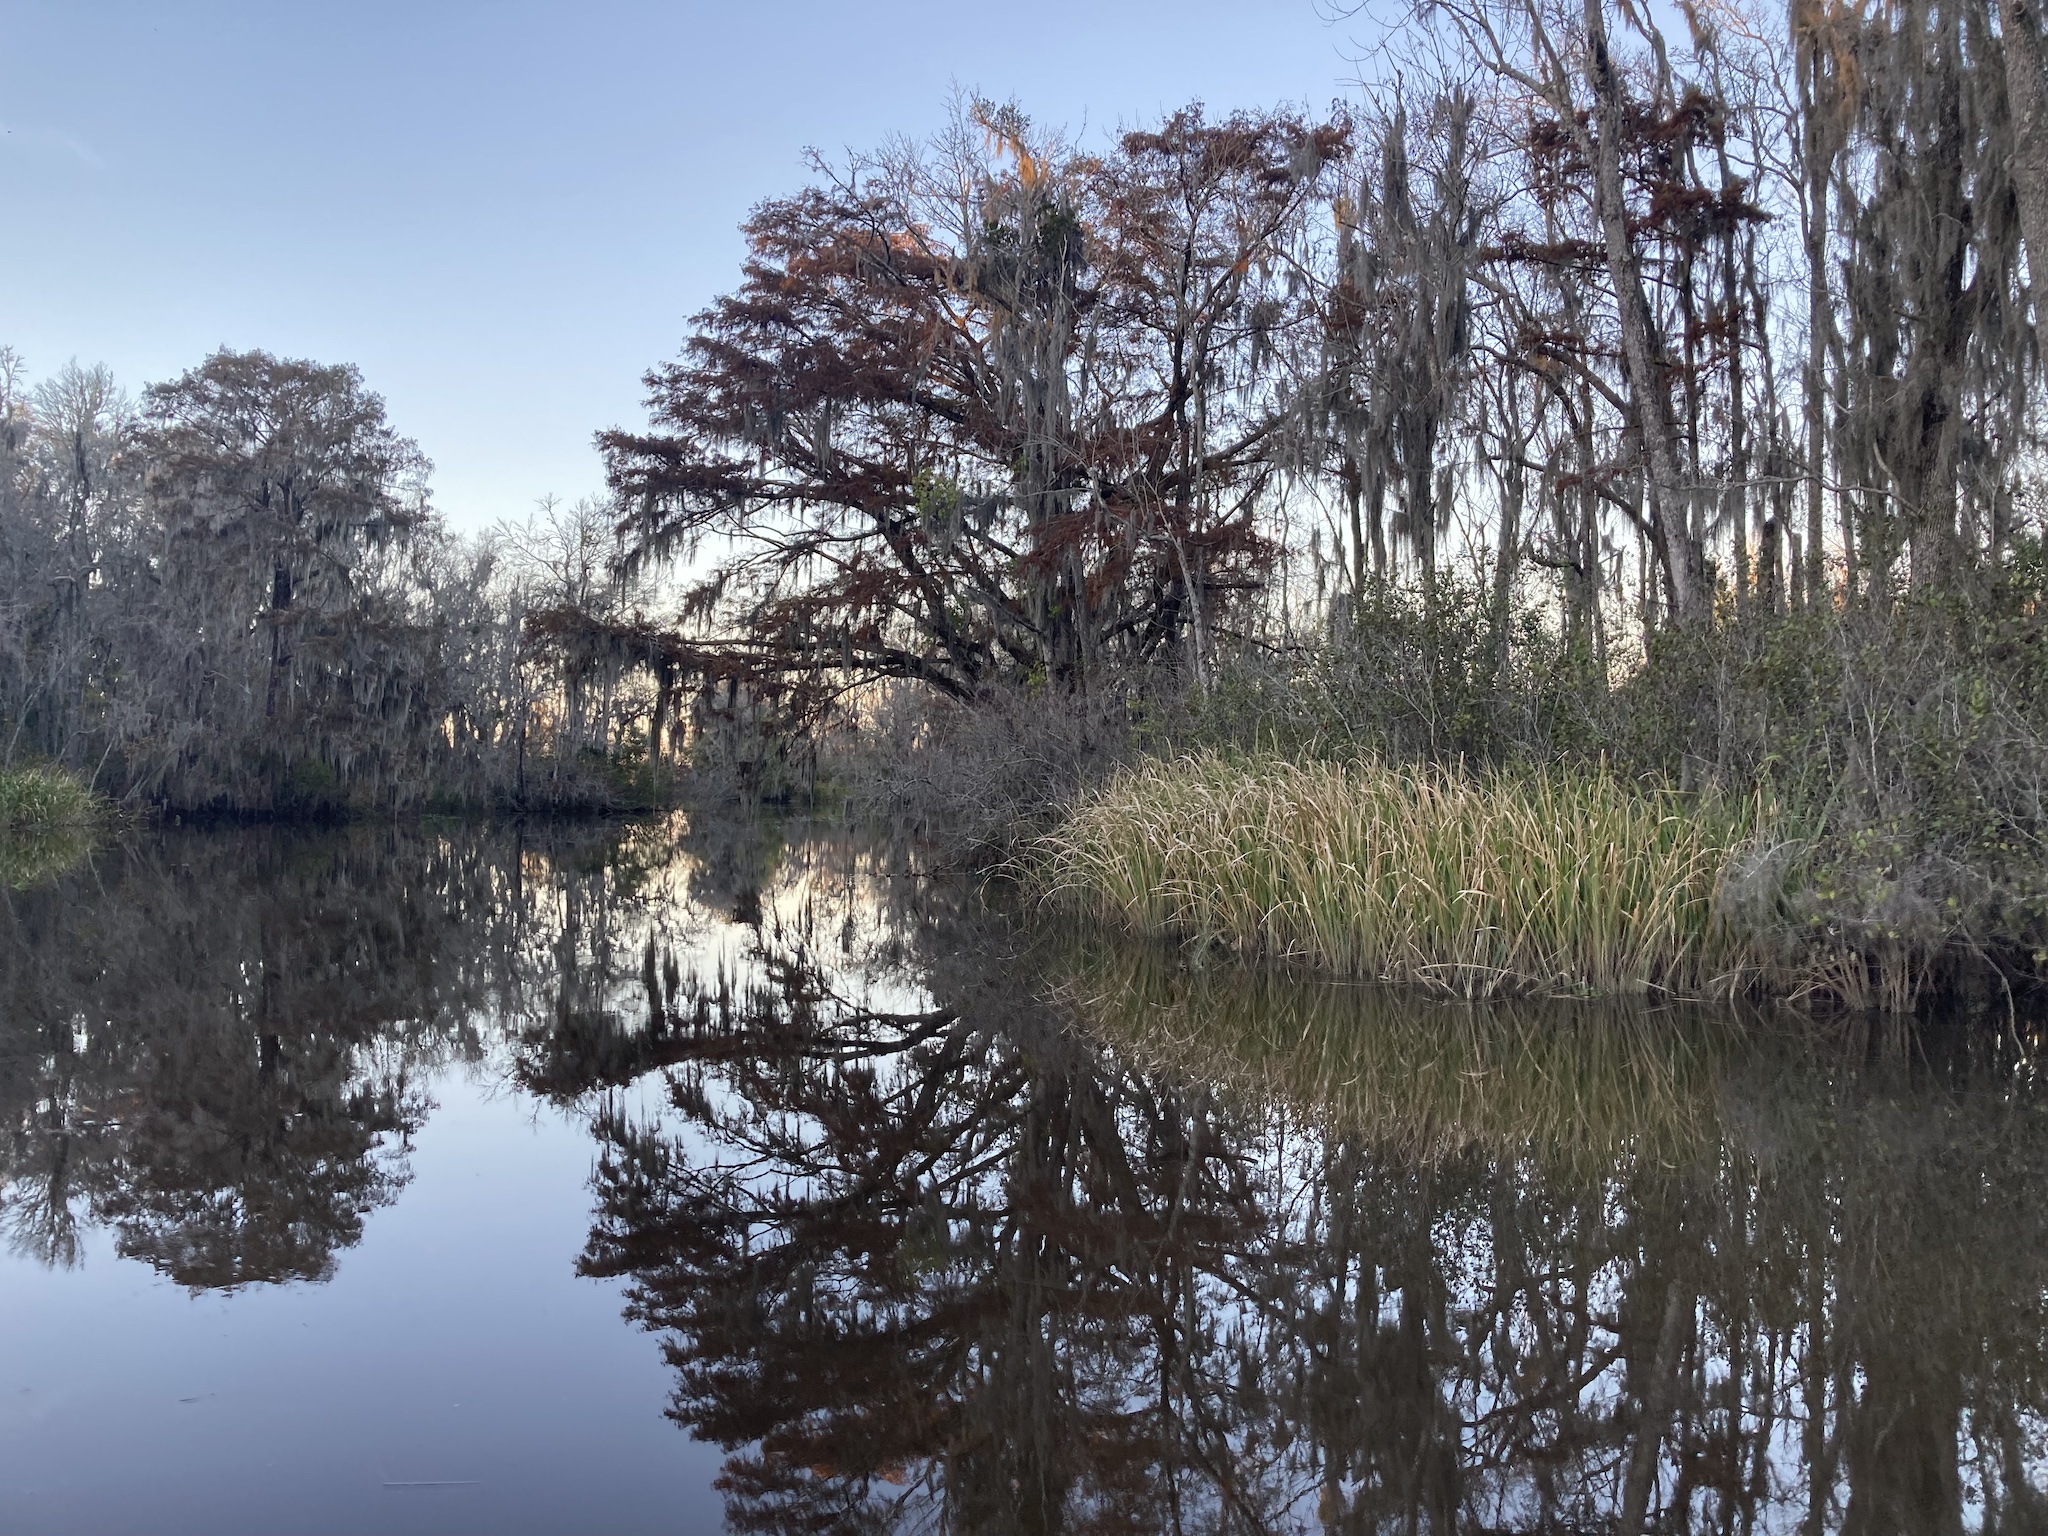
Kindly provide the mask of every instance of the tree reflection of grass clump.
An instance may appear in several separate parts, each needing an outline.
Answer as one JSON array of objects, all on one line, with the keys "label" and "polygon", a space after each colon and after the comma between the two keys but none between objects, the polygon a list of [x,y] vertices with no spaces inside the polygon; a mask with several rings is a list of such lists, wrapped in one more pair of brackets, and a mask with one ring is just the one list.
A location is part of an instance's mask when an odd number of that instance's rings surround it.
[{"label": "tree reflection of grass clump", "polygon": [[1409,1157],[1433,1158],[1470,1149],[1509,1155],[1528,1148],[1594,1172],[1630,1155],[1677,1163],[1699,1153],[1716,1136],[1718,1070],[1746,1033],[1738,1016],[1725,1010],[1522,999],[1469,1003],[1428,998],[1406,988],[1338,982],[1276,966],[1195,963],[1163,944],[1107,941],[1072,930],[1051,942],[1046,962],[1061,995],[1089,1028],[1146,1069],[1189,1074],[1256,1098],[1277,1096],[1340,1134],[1356,1136]]},{"label": "tree reflection of grass clump", "polygon": [[94,832],[90,826],[71,825],[32,831],[0,829],[0,888],[23,891],[49,883],[84,861],[94,847]]}]

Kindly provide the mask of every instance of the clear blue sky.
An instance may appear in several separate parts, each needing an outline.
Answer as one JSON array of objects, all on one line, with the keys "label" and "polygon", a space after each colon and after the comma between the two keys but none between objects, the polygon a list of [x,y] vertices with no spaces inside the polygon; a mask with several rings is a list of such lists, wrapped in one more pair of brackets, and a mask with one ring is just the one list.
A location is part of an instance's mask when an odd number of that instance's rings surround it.
[{"label": "clear blue sky", "polygon": [[1314,0],[1043,0],[1021,7],[926,0],[767,5],[534,0],[0,0],[0,333],[41,377],[70,358],[109,363],[128,388],[174,375],[220,344],[359,364],[400,427],[436,461],[437,503],[462,527],[522,513],[544,491],[572,497],[600,488],[594,430],[642,420],[640,374],[676,351],[688,316],[732,281],[741,249],[734,227],[754,202],[801,184],[803,148],[864,147],[937,127],[953,86],[1020,102],[1037,121],[1098,134],[1199,98],[1213,110],[1288,102],[1325,108],[1351,74],[1349,28],[1328,25]]}]

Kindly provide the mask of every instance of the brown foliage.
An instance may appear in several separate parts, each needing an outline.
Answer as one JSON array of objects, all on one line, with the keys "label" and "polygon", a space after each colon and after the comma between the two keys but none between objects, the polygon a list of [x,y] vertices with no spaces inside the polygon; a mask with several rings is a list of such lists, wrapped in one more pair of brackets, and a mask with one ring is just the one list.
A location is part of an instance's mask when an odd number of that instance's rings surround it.
[{"label": "brown foliage", "polygon": [[1253,512],[1277,473],[1286,407],[1272,363],[1276,334],[1314,321],[1287,281],[1290,242],[1348,132],[1279,114],[1209,121],[1192,108],[1094,158],[1034,140],[1013,110],[981,106],[938,151],[819,169],[822,184],[763,205],[745,226],[752,250],[739,288],[699,317],[682,359],[648,375],[653,431],[601,437],[642,559],[732,541],[719,570],[720,620],[785,671],[912,679],[965,699],[1006,674],[1077,676],[1101,658],[1146,659],[1203,641],[1235,598],[1255,589],[1272,549]]}]

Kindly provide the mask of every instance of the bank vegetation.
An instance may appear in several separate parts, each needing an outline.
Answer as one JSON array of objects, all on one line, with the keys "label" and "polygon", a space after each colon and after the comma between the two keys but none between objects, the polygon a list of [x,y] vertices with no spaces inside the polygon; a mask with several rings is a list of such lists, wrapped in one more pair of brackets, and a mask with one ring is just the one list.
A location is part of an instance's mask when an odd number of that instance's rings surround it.
[{"label": "bank vegetation", "polygon": [[[1441,0],[1379,38],[1348,106],[1210,113],[1195,105],[1082,143],[1034,122],[1018,104],[964,97],[936,136],[811,163],[805,184],[756,205],[740,272],[647,379],[648,419],[601,433],[608,498],[458,539],[433,516],[424,460],[352,369],[225,352],[130,402],[94,371],[5,380],[0,421],[0,761],[48,760],[131,802],[273,813],[649,802],[690,784],[789,797],[826,774],[960,841],[1014,849],[1136,757],[1254,752],[1443,787],[1445,772],[1686,806],[1706,847],[1724,805],[1774,805],[1835,965],[1888,977],[1989,960],[2002,975],[2038,971],[2048,953],[2048,721],[2038,279],[2048,248],[2048,82],[2040,15],[2009,0],[1918,0],[1874,9],[1803,0],[1645,10],[1594,0]],[[1694,984],[1751,962],[1694,947],[1672,973]]]}]

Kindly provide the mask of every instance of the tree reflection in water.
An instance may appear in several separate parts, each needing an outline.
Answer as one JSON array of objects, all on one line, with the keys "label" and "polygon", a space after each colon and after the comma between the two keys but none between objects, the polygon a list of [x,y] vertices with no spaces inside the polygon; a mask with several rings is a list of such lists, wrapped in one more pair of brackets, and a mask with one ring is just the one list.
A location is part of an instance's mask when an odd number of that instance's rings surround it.
[{"label": "tree reflection in water", "polygon": [[226,1286],[253,1280],[324,1277],[336,1250],[356,1240],[365,1211],[390,1199],[405,1177],[401,1142],[424,1108],[390,1039],[418,1014],[406,989],[422,945],[417,913],[370,899],[356,849],[308,859],[289,842],[232,833],[223,842],[180,839],[114,857],[50,890],[15,896],[0,906],[0,1109],[12,1134],[5,1149],[6,1217],[13,1243],[61,1264],[76,1258],[81,1217],[114,1225],[120,1250],[191,1286]]},{"label": "tree reflection in water", "polygon": [[682,821],[612,831],[174,836],[108,855],[52,892],[0,894],[0,1213],[16,1246],[64,1263],[87,1222],[109,1223],[121,1250],[194,1287],[325,1277],[376,1205],[397,1196],[433,1072],[459,1061],[588,1115],[598,1149],[587,1273],[623,1279],[634,1319],[664,1336],[681,1424],[724,1447],[727,1518],[738,1531],[2044,1530],[2048,1133],[2030,1065],[2040,1040],[2016,1026],[1902,1040],[1674,1015],[1456,1008],[1176,959],[1089,935],[1027,934],[953,883],[902,876],[915,850]]},{"label": "tree reflection in water", "polygon": [[[764,920],[750,954],[698,972],[673,952],[646,957],[645,1015],[592,1054],[592,1084],[659,1064],[670,1082],[663,1115],[597,1112],[599,1213],[584,1268],[629,1280],[633,1317],[665,1335],[679,1421],[731,1451],[722,1484],[734,1530],[1150,1531],[2041,1530],[2045,1321],[2048,1132],[2015,1031],[1955,1046],[1772,1028],[1750,1038],[1705,1019],[1421,1011],[1379,993],[1266,977],[1248,991],[1097,947],[1024,943],[926,895],[859,947],[846,944],[846,914],[814,901],[793,921]],[[1351,1083],[1377,1072],[1374,1101],[1286,1091],[1305,1075],[1226,1060],[1246,1006],[1275,1011],[1313,1047],[1394,1036],[1345,1059]],[[1452,1097],[1418,1082],[1404,1111],[1395,1074],[1426,1031],[1465,1039],[1439,1053],[1496,1090]],[[577,1077],[558,1034],[547,1072],[557,1092]],[[1148,1017],[1169,1045],[1144,1049]]]},{"label": "tree reflection in water", "polygon": [[440,1064],[484,1052],[492,1012],[515,989],[547,892],[521,875],[536,860],[517,837],[446,836],[389,830],[311,835],[247,829],[152,837],[114,848],[50,888],[0,895],[0,1214],[14,1247],[62,1265],[77,1259],[83,1222],[111,1225],[119,1251],[192,1288],[326,1278],[339,1252],[359,1240],[367,1212],[393,1199],[406,1181],[407,1142],[430,1108],[421,1083]]}]

